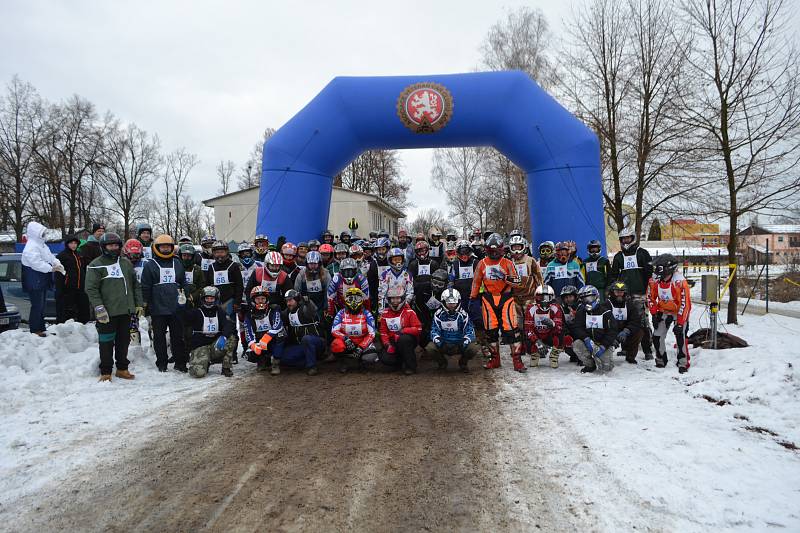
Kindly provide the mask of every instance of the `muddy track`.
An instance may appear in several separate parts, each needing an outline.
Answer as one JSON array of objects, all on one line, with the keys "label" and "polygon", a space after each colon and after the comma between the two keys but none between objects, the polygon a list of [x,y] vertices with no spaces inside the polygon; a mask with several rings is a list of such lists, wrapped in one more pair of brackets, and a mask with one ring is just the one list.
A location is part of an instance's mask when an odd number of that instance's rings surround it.
[{"label": "muddy track", "polygon": [[451,370],[444,376],[423,364],[421,373],[411,377],[380,371],[340,376],[329,367],[313,379],[299,372],[287,372],[276,378],[262,373],[247,378],[234,391],[212,397],[191,419],[175,420],[153,429],[153,438],[141,449],[128,449],[117,458],[105,457],[94,470],[75,472],[66,483],[24,501],[3,519],[16,531],[453,531],[582,530],[586,520],[566,504],[558,477],[548,473],[545,455],[530,455],[529,450],[547,446],[544,432],[538,444],[518,429],[502,403],[495,398],[508,369],[490,373],[478,369],[466,376]]}]

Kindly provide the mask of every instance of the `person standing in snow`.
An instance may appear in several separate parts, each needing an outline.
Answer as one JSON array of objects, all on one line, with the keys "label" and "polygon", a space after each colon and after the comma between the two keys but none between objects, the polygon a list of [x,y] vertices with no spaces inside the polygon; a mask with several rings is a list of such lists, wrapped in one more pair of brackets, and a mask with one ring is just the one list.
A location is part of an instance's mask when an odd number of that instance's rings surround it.
[{"label": "person standing in snow", "polygon": [[96,326],[98,331],[99,345],[101,381],[112,381],[111,372],[116,359],[116,376],[123,379],[133,379],[134,375],[128,371],[129,363],[127,357],[130,335],[129,331],[131,314],[143,315],[143,302],[140,285],[137,279],[131,262],[119,254],[123,243],[116,233],[104,233],[99,242],[103,254],[87,266],[86,292],[97,319]]},{"label": "person standing in snow", "polygon": [[638,313],[641,318],[640,326],[642,333],[641,347],[644,353],[645,360],[652,360],[653,339],[648,314],[646,296],[649,282],[653,272],[652,259],[650,253],[639,245],[636,233],[633,228],[627,228],[620,231],[619,238],[621,249],[614,257],[612,262],[609,281],[624,281],[628,289],[628,294],[638,308]]},{"label": "person standing in snow", "polygon": [[655,350],[655,360],[657,368],[664,368],[667,363],[666,338],[668,330],[672,326],[677,348],[677,365],[681,374],[687,372],[690,366],[690,358],[687,339],[687,331],[692,304],[688,282],[681,273],[677,271],[678,263],[676,258],[670,254],[662,254],[653,261],[653,275],[649,282],[647,294],[648,307],[653,317],[654,330],[653,335],[653,346]]},{"label": "person standing in snow", "polygon": [[21,259],[22,265],[22,283],[23,289],[29,296],[31,303],[29,318],[29,328],[31,333],[41,337],[46,336],[45,332],[44,311],[47,292],[53,283],[53,272],[64,274],[65,270],[61,263],[52,253],[45,243],[45,236],[47,228],[36,222],[30,222],[27,227],[27,242],[23,250]]},{"label": "person standing in snow", "polygon": [[99,243],[99,240],[105,232],[105,226],[101,223],[95,222],[92,226],[92,231],[85,242],[79,247],[79,252],[84,260],[84,264],[87,265],[102,254]]},{"label": "person standing in snow", "polygon": [[64,267],[65,274],[55,272],[57,319],[57,323],[63,323],[70,319],[86,324],[89,320],[88,300],[84,292],[85,286],[86,263],[76,250],[81,240],[76,236],[69,236],[64,240],[65,248],[56,257]]}]

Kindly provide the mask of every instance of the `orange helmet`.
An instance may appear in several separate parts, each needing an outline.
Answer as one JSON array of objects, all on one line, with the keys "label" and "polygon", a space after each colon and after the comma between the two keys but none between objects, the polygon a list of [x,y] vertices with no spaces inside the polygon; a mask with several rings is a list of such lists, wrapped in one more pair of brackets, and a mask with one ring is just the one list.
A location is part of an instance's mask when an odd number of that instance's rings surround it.
[{"label": "orange helmet", "polygon": [[[269,293],[266,287],[260,286],[262,285],[257,285],[251,290],[250,295],[250,299],[252,303],[253,307],[256,311],[263,311],[267,309],[269,298]],[[263,302],[256,302],[256,297],[263,296],[266,298]]]}]

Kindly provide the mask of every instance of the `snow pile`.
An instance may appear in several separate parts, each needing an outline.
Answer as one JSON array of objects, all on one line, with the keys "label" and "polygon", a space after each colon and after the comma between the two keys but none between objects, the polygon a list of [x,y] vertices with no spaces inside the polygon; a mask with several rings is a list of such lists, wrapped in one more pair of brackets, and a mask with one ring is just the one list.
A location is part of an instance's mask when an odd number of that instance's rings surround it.
[{"label": "snow pile", "polygon": [[[777,526],[800,531],[800,453],[792,447],[800,445],[800,393],[798,388],[800,353],[794,342],[800,332],[800,319],[769,315],[758,317],[745,315],[742,326],[728,326],[728,330],[750,342],[751,347],[721,351],[690,349],[693,364],[688,374],[678,374],[670,336],[668,368],[656,369],[651,361],[630,365],[615,355],[616,368],[609,375],[580,374],[577,367],[563,360],[560,369],[538,368],[513,379],[503,389],[500,400],[511,398],[533,439],[546,423],[539,414],[556,421],[563,441],[577,443],[546,450],[556,467],[563,469],[568,487],[580,498],[574,505],[595,505],[604,510],[600,530],[624,530],[650,528],[657,530],[704,531],[728,529],[766,529]],[[695,319],[693,329],[702,326]]]},{"label": "snow pile", "polygon": [[[143,335],[142,346],[131,346],[129,354],[130,370],[137,377],[130,381],[114,378],[112,382],[99,383],[99,358],[96,327],[71,322],[48,327],[48,337],[40,338],[22,330],[0,333],[0,415],[3,421],[0,431],[0,504],[4,505],[18,497],[34,490],[73,467],[96,458],[100,451],[110,454],[117,447],[123,447],[147,436],[149,428],[158,424],[159,419],[191,409],[193,402],[208,400],[208,394],[233,386],[255,367],[247,362],[234,367],[234,378],[222,378],[219,365],[213,366],[209,376],[199,380],[172,370],[166,373],[158,372],[147,335]],[[144,319],[139,330],[146,332]]]}]

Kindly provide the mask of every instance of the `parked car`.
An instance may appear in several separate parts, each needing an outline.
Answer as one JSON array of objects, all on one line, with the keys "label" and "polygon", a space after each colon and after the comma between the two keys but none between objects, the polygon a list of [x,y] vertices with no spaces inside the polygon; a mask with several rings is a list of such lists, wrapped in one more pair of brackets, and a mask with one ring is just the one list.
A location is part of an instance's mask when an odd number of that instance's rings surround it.
[{"label": "parked car", "polygon": [[[27,323],[30,311],[30,301],[27,294],[22,290],[22,266],[20,253],[5,253],[0,255],[0,282],[6,305],[9,311],[14,308],[19,319],[13,314],[5,313],[0,315],[0,330],[7,325],[7,329],[14,329],[19,326],[20,322]],[[47,294],[45,309],[45,322],[52,323],[56,322],[56,307],[54,290],[50,289]],[[2,324],[7,317],[9,324]],[[16,321],[16,326],[11,326]]]}]

